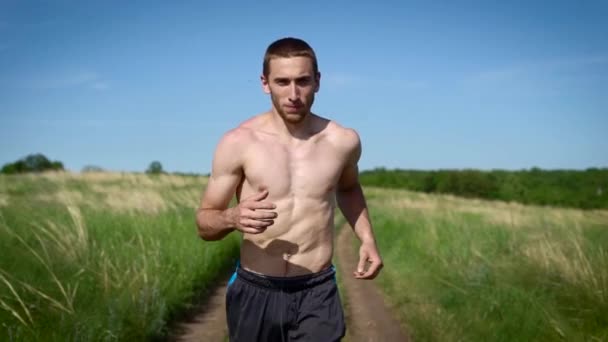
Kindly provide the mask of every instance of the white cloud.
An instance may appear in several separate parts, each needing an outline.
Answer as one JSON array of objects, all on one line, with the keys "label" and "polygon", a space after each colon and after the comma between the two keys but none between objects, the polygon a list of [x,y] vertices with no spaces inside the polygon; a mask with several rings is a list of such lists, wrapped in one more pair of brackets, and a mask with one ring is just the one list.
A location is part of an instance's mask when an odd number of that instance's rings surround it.
[{"label": "white cloud", "polygon": [[74,87],[84,85],[95,81],[99,78],[97,74],[93,72],[85,71],[81,71],[81,72],[65,74],[59,76],[42,78],[35,80],[31,83],[34,88],[53,89]]},{"label": "white cloud", "polygon": [[526,74],[538,73],[542,72],[549,73],[568,69],[579,68],[608,63],[608,56],[600,56],[584,56],[560,58],[554,58],[524,63],[518,65],[508,66],[491,70],[487,70],[476,73],[466,78],[464,82],[500,83],[506,81],[512,81],[517,79]]},{"label": "white cloud", "polygon": [[557,97],[569,92],[572,87],[572,79],[583,78],[599,69],[604,69],[608,61],[608,56],[594,55],[590,56],[556,57],[530,61],[491,69],[483,70],[467,75],[457,82],[456,86],[467,92],[474,93],[478,96],[483,95],[497,95],[536,98],[540,96],[549,97]]},{"label": "white cloud", "polygon": [[339,87],[344,86],[355,85],[360,83],[362,79],[354,74],[340,73],[330,73],[328,74],[322,74],[321,84],[326,84],[332,86],[337,86]]},{"label": "white cloud", "polygon": [[98,90],[104,90],[109,88],[108,83],[96,72],[85,70],[81,70],[77,71],[65,71],[49,74],[42,74],[26,78],[22,83],[22,87],[33,89],[41,89],[50,90],[71,88],[86,87]]},{"label": "white cloud", "polygon": [[395,85],[407,89],[425,89],[429,87],[428,82],[416,80],[405,80],[401,79],[397,80],[388,78],[382,79],[359,76],[349,73],[332,73],[328,75],[323,74],[321,81],[322,86],[329,86],[333,88],[337,88],[366,85],[389,84]]},{"label": "white cloud", "polygon": [[608,56],[596,55],[598,56],[584,56],[569,58],[559,58],[545,61],[541,63],[537,63],[537,66],[543,66],[555,69],[560,68],[579,67],[583,67],[598,64],[608,64]]}]

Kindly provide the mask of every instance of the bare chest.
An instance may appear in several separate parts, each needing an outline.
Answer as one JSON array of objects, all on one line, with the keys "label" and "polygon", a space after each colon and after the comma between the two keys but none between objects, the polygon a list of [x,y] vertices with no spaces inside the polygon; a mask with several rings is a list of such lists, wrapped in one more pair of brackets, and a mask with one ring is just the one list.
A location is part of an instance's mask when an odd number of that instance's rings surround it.
[{"label": "bare chest", "polygon": [[346,159],[332,144],[326,141],[318,141],[314,142],[307,142],[295,147],[271,142],[258,142],[251,145],[248,149],[244,167],[245,185],[251,191],[263,189],[268,189],[271,197],[278,198],[293,196],[301,198],[306,197],[319,198],[333,192],[338,181]]}]

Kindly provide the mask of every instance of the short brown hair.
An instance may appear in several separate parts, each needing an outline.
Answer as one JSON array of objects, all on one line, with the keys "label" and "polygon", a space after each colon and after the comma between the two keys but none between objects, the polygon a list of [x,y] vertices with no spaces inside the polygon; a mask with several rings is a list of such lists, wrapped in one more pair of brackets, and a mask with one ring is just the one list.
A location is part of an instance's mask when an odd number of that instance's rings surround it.
[{"label": "short brown hair", "polygon": [[302,40],[297,38],[287,37],[278,40],[269,45],[264,56],[263,67],[263,76],[268,77],[270,71],[269,68],[270,59],[280,57],[284,58],[295,57],[307,57],[311,59],[313,63],[313,71],[315,75],[318,73],[318,65],[316,56],[314,51],[309,44]]}]

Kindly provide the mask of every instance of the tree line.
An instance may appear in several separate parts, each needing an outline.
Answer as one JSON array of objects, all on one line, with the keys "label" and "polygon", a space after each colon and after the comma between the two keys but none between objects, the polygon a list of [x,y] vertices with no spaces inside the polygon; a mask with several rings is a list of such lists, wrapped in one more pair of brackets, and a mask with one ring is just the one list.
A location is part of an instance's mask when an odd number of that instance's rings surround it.
[{"label": "tree line", "polygon": [[[392,188],[400,188],[427,193],[448,194],[465,197],[519,202],[526,204],[532,204],[584,208],[582,209],[608,208],[608,168],[591,168],[584,170],[543,170],[539,168],[515,171],[500,170],[484,171],[471,169],[457,170],[414,170],[375,168],[377,169],[360,172],[360,180],[362,185]],[[9,174],[65,170],[61,161],[51,161],[41,153],[29,155],[14,162],[5,164],[0,173]],[[145,172],[149,174],[161,174],[166,173],[159,161],[152,161]],[[100,167],[93,166],[85,166],[82,172],[103,171]]]},{"label": "tree line", "polygon": [[[4,164],[0,171],[0,173],[7,174],[34,173],[48,171],[65,171],[63,163],[59,161],[52,161],[43,154],[39,153],[28,155],[14,162]],[[166,173],[163,168],[161,162],[157,161],[152,161],[149,165],[145,172],[149,174],[162,174]],[[105,170],[99,166],[91,165],[87,165],[82,168],[82,172],[102,172]]]},{"label": "tree line", "polygon": [[12,163],[8,163],[3,165],[1,172],[5,174],[12,174],[32,172],[55,171],[63,171],[64,169],[63,163],[59,161],[52,161],[42,154],[31,154]]},{"label": "tree line", "polygon": [[608,208],[608,168],[591,168],[584,170],[543,170],[539,168],[515,171],[500,170],[484,171],[471,169],[457,170],[442,170],[430,171],[377,168],[373,170],[360,172],[360,180],[363,185],[393,188],[400,188],[428,193],[445,194],[452,194],[457,196],[519,202],[526,204],[548,205],[564,207],[573,207],[586,209],[603,208]]}]

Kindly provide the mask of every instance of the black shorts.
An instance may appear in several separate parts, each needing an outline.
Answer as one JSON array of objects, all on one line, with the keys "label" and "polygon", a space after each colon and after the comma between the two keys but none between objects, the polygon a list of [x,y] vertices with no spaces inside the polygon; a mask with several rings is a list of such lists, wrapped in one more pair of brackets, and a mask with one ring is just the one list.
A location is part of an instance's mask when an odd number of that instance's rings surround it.
[{"label": "black shorts", "polygon": [[262,341],[266,342],[283,341],[339,341],[345,334],[344,316],[335,279],[335,270],[333,266],[320,272],[308,275],[292,277],[276,277],[266,276],[251,272],[238,267],[229,282],[226,297],[226,310],[230,341],[234,342],[247,341]]}]

